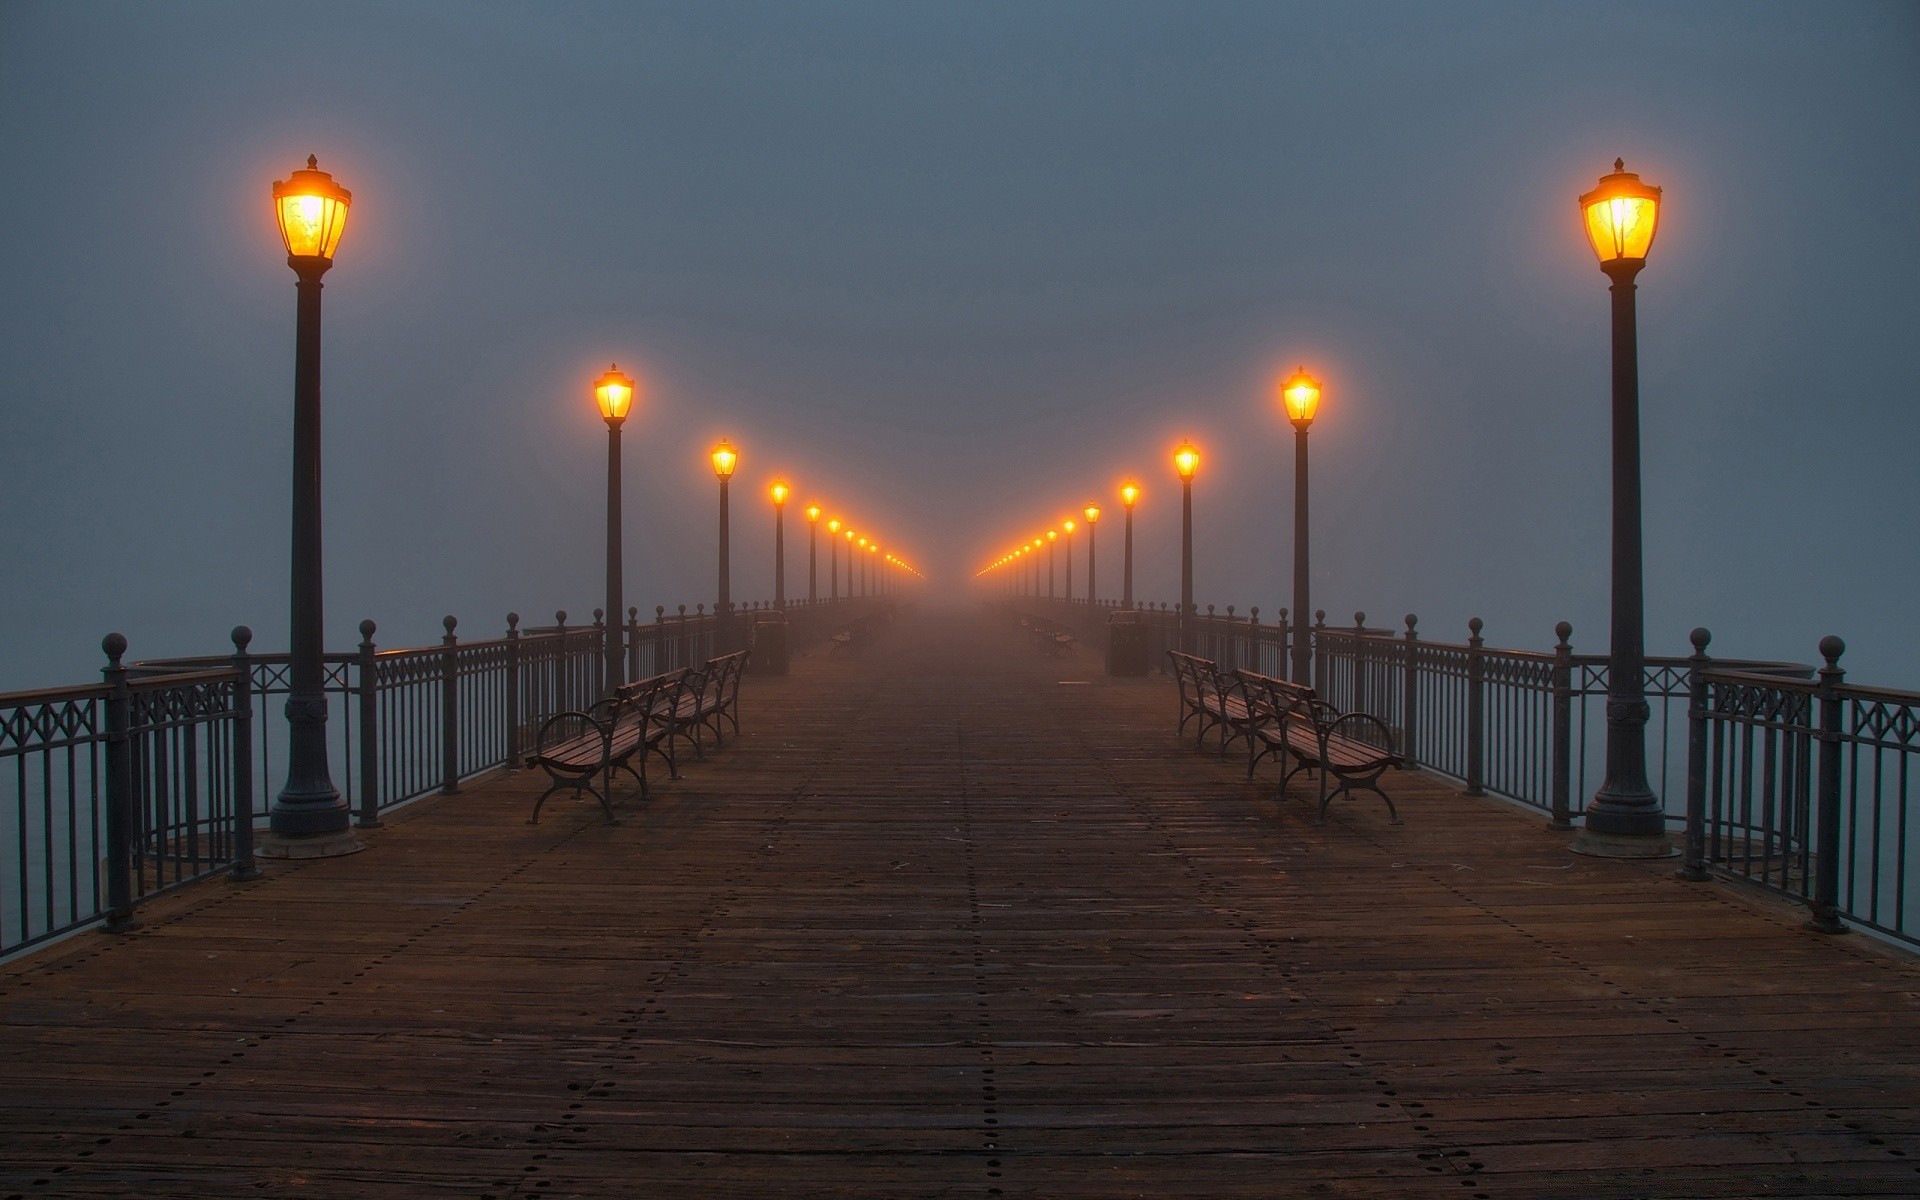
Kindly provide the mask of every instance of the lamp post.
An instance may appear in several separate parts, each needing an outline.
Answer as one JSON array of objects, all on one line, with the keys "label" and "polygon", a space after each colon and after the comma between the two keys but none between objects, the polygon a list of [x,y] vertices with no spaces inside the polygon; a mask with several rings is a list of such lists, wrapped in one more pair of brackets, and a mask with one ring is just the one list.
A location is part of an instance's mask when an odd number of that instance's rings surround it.
[{"label": "lamp post", "polygon": [[341,854],[360,847],[349,832],[349,810],[330,778],[326,739],[328,707],[324,689],[321,505],[321,278],[330,267],[345,227],[352,198],[309,156],[306,167],[271,185],[278,223],[296,281],[296,323],[291,550],[291,592],[287,716],[289,724],[288,771],[285,785],[270,807],[270,828],[277,839],[324,839],[338,844]]},{"label": "lamp post", "polygon": [[1072,584],[1073,568],[1072,540],[1076,525],[1071,518],[1064,520],[1062,527],[1065,539],[1064,548],[1065,563],[1064,582],[1064,598],[1069,605],[1073,599]]},{"label": "lamp post", "polygon": [[808,522],[808,546],[809,550],[808,565],[808,602],[810,606],[817,603],[817,526],[822,513],[821,507],[816,503],[810,503],[804,511]]},{"label": "lamp post", "polygon": [[1281,396],[1287,416],[1295,430],[1295,462],[1293,600],[1292,614],[1296,614],[1292,629],[1291,666],[1292,682],[1311,686],[1311,649],[1306,622],[1302,618],[1309,611],[1308,430],[1317,412],[1322,390],[1319,384],[1301,368],[1280,386]]},{"label": "lamp post", "polygon": [[622,597],[621,512],[621,430],[635,394],[635,381],[617,370],[616,363],[593,384],[594,397],[608,429],[606,564],[606,611],[608,615],[604,645],[605,681],[608,694],[624,682],[624,657],[620,631],[624,627],[619,615],[624,612]]},{"label": "lamp post", "polygon": [[847,572],[847,595],[849,600],[855,597],[854,574],[855,531],[848,527],[844,532],[844,536],[848,549]]},{"label": "lamp post", "polygon": [[1664,857],[1671,852],[1660,801],[1651,791],[1646,772],[1645,729],[1650,714],[1644,691],[1643,599],[1635,283],[1655,236],[1662,189],[1645,184],[1617,158],[1614,172],[1601,178],[1595,189],[1579,197],[1586,232],[1602,269],[1611,281],[1612,421],[1611,641],[1606,719],[1606,775],[1589,807],[1573,848],[1589,854],[1618,857]]},{"label": "lamp post", "polygon": [[1123,580],[1122,606],[1129,609],[1133,607],[1133,518],[1134,508],[1141,491],[1135,483],[1127,482],[1120,490],[1125,516],[1124,525]]},{"label": "lamp post", "polygon": [[785,611],[784,565],[784,506],[790,494],[790,488],[782,481],[776,481],[769,487],[769,494],[775,509],[775,592],[774,603],[777,610]]},{"label": "lamp post", "polygon": [[1191,485],[1198,466],[1199,454],[1188,441],[1184,440],[1173,456],[1176,471],[1182,483],[1183,496],[1181,589],[1181,611],[1179,617],[1179,639],[1183,651],[1191,652],[1194,609],[1193,590],[1192,518]]},{"label": "lamp post", "polygon": [[724,438],[711,450],[710,459],[719,483],[718,596],[716,605],[719,649],[727,653],[733,649],[733,616],[730,598],[730,558],[729,481],[737,466],[738,454]]},{"label": "lamp post", "polygon": [[1049,529],[1046,533],[1047,567],[1047,597],[1050,601],[1055,598],[1055,544],[1059,536],[1057,530]]},{"label": "lamp post", "polygon": [[[868,595],[867,563],[865,551],[869,543],[865,537],[859,537],[857,541],[857,547],[861,552],[858,557],[859,585],[859,593],[863,598]],[[852,579],[850,574],[850,590],[853,588]],[[850,573],[854,567],[850,562]]]},{"label": "lamp post", "polygon": [[1087,526],[1088,542],[1088,558],[1087,599],[1090,606],[1097,604],[1096,546],[1095,526],[1100,515],[1100,509],[1094,503],[1088,503],[1083,511]]}]

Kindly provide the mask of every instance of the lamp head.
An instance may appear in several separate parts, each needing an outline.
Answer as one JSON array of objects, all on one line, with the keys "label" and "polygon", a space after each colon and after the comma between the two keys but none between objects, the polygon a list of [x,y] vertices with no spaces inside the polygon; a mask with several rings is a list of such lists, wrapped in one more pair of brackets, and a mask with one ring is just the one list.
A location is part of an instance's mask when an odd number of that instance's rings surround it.
[{"label": "lamp head", "polygon": [[616,363],[593,384],[594,396],[603,417],[611,427],[617,428],[626,419],[636,391],[635,382],[631,377],[619,372]]},{"label": "lamp head", "polygon": [[1135,505],[1141,493],[1141,489],[1134,482],[1128,482],[1119,490],[1125,508],[1131,510]]},{"label": "lamp head", "polygon": [[728,480],[734,472],[737,465],[738,455],[729,442],[724,439],[711,450],[711,462],[717,478],[723,481]]},{"label": "lamp head", "polygon": [[1095,524],[1099,518],[1100,514],[1100,510],[1097,505],[1090,503],[1084,507],[1084,517],[1089,525]]},{"label": "lamp head", "polygon": [[1191,482],[1197,471],[1199,455],[1196,449],[1185,439],[1175,451],[1173,458],[1177,473],[1183,482]]},{"label": "lamp head", "polygon": [[1312,422],[1316,414],[1322,391],[1318,382],[1301,367],[1280,386],[1281,398],[1289,420],[1298,429],[1305,430]]},{"label": "lamp head", "polygon": [[790,494],[790,487],[784,481],[775,481],[770,485],[769,494],[775,508],[783,508]]},{"label": "lamp head", "polygon": [[1601,178],[1595,189],[1580,196],[1579,200],[1589,241],[1602,266],[1618,261],[1644,263],[1655,235],[1662,192],[1660,188],[1644,184],[1636,173],[1625,172],[1623,160],[1616,159],[1614,172]]},{"label": "lamp head", "polygon": [[812,503],[807,506],[805,513],[807,520],[811,523],[817,523],[823,511],[817,503]]},{"label": "lamp head", "polygon": [[277,221],[290,259],[305,259],[321,264],[330,264],[344,231],[351,202],[350,192],[336,184],[329,173],[318,170],[316,157],[310,155],[305,169],[294,170],[286,181],[276,181],[271,185]]},{"label": "lamp head", "polygon": [[1075,523],[1071,518],[1064,520],[1062,528],[1066,534],[1070,536],[1075,530]]}]

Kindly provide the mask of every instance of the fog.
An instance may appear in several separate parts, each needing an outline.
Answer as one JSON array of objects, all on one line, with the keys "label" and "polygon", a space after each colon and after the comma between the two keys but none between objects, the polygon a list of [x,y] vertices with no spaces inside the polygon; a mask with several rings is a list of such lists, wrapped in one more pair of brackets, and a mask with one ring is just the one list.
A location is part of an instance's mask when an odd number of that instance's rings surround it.
[{"label": "fog", "polygon": [[1681,653],[1695,624],[1726,654],[1809,659],[1821,634],[1844,636],[1853,679],[1920,688],[1912,618],[1920,424],[1908,362],[1920,316],[1920,10],[1909,4],[708,4],[74,4],[13,1],[0,9],[0,688],[95,678],[101,634],[124,631],[136,657],[219,652],[239,622],[267,649],[286,641],[294,293],[267,192],[311,153],[354,195],[350,225],[325,290],[326,619],[330,646],[348,647],[371,616],[384,646],[436,640],[447,612],[474,638],[601,602],[605,434],[588,388],[615,361],[643,386],[625,433],[626,597],[644,608],[713,601],[716,486],[704,454],[723,435],[742,452],[734,489],[734,598],[772,596],[770,478],[791,479],[788,591],[805,594],[803,504],[813,499],[927,570],[929,595],[959,596],[976,569],[1090,499],[1101,502],[1102,593],[1118,592],[1118,482],[1138,477],[1137,596],[1176,599],[1178,490],[1167,455],[1183,435],[1204,452],[1196,493],[1198,601],[1275,610],[1290,600],[1292,433],[1273,403],[1273,381],[1304,364],[1326,387],[1312,440],[1314,606],[1456,641],[1479,615],[1492,645],[1546,647],[1565,618],[1580,649],[1604,652],[1608,588],[1608,297],[1574,204],[1616,158],[1667,192],[1639,299],[1649,653]]}]

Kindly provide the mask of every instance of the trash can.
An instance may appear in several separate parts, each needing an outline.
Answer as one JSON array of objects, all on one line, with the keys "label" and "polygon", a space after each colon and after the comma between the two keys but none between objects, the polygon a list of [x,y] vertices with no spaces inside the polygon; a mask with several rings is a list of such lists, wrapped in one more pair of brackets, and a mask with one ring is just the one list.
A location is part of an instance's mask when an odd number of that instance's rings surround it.
[{"label": "trash can", "polygon": [[752,630],[749,669],[752,673],[783,676],[789,674],[789,650],[788,627],[785,611],[773,609],[755,612]]},{"label": "trash can", "polygon": [[1121,609],[1109,612],[1107,628],[1106,665],[1107,674],[1115,676],[1143,676],[1148,673],[1147,630],[1137,611]]}]

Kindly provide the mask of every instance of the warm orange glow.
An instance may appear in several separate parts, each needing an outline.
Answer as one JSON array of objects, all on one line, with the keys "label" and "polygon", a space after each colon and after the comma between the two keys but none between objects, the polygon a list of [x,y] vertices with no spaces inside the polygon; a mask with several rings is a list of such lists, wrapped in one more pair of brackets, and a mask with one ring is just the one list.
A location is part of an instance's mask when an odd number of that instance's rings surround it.
[{"label": "warm orange glow", "polygon": [[846,540],[847,540],[851,543],[855,537],[855,532],[849,528],[845,533]]},{"label": "warm orange glow", "polygon": [[1280,392],[1289,419],[1297,428],[1306,429],[1315,417],[1322,393],[1320,385],[1300,367],[1294,375],[1283,383]]},{"label": "warm orange glow", "polygon": [[858,545],[862,548],[866,548],[868,545],[868,539],[862,537],[858,539]]},{"label": "warm orange glow", "polygon": [[774,481],[769,488],[769,494],[775,507],[782,508],[790,495],[790,487],[782,481]]},{"label": "warm orange glow", "polygon": [[1099,518],[1101,510],[1094,504],[1090,503],[1084,507],[1084,515],[1086,520],[1089,525],[1095,524]]},{"label": "warm orange glow", "polygon": [[821,507],[817,504],[809,504],[805,511],[806,518],[811,523],[817,523],[823,511]]},{"label": "warm orange glow", "polygon": [[616,363],[593,384],[594,394],[604,419],[614,425],[620,424],[626,417],[635,394],[635,381],[617,370]]},{"label": "warm orange glow", "polygon": [[1075,523],[1072,519],[1066,519],[1063,523],[1062,528],[1066,534],[1071,535],[1076,528]]},{"label": "warm orange glow", "polygon": [[1046,533],[1046,537],[1049,542],[1057,540],[1059,531],[1050,529]]},{"label": "warm orange glow", "polygon": [[1196,474],[1199,458],[1197,450],[1187,441],[1183,440],[1173,457],[1177,473],[1183,482],[1190,482]]},{"label": "warm orange glow", "polygon": [[828,521],[828,527],[831,534],[836,534],[840,531],[842,524],[839,519],[835,518]]},{"label": "warm orange glow", "polygon": [[1135,505],[1141,493],[1141,489],[1134,483],[1128,482],[1121,487],[1120,492],[1124,507],[1131,510]]},{"label": "warm orange glow", "polygon": [[737,466],[738,454],[724,438],[711,452],[711,460],[716,476],[723,481],[729,479]]},{"label": "warm orange glow", "polygon": [[306,169],[294,170],[288,180],[273,182],[272,191],[278,223],[289,256],[331,260],[343,235],[351,200],[349,192],[335,183],[329,173],[318,170],[316,157],[309,156]]},{"label": "warm orange glow", "polygon": [[1637,174],[1625,171],[1623,160],[1616,159],[1614,173],[1602,177],[1594,190],[1579,197],[1579,204],[1583,212],[1587,237],[1601,263],[1619,260],[1645,260],[1655,235],[1662,189],[1642,183]]}]

